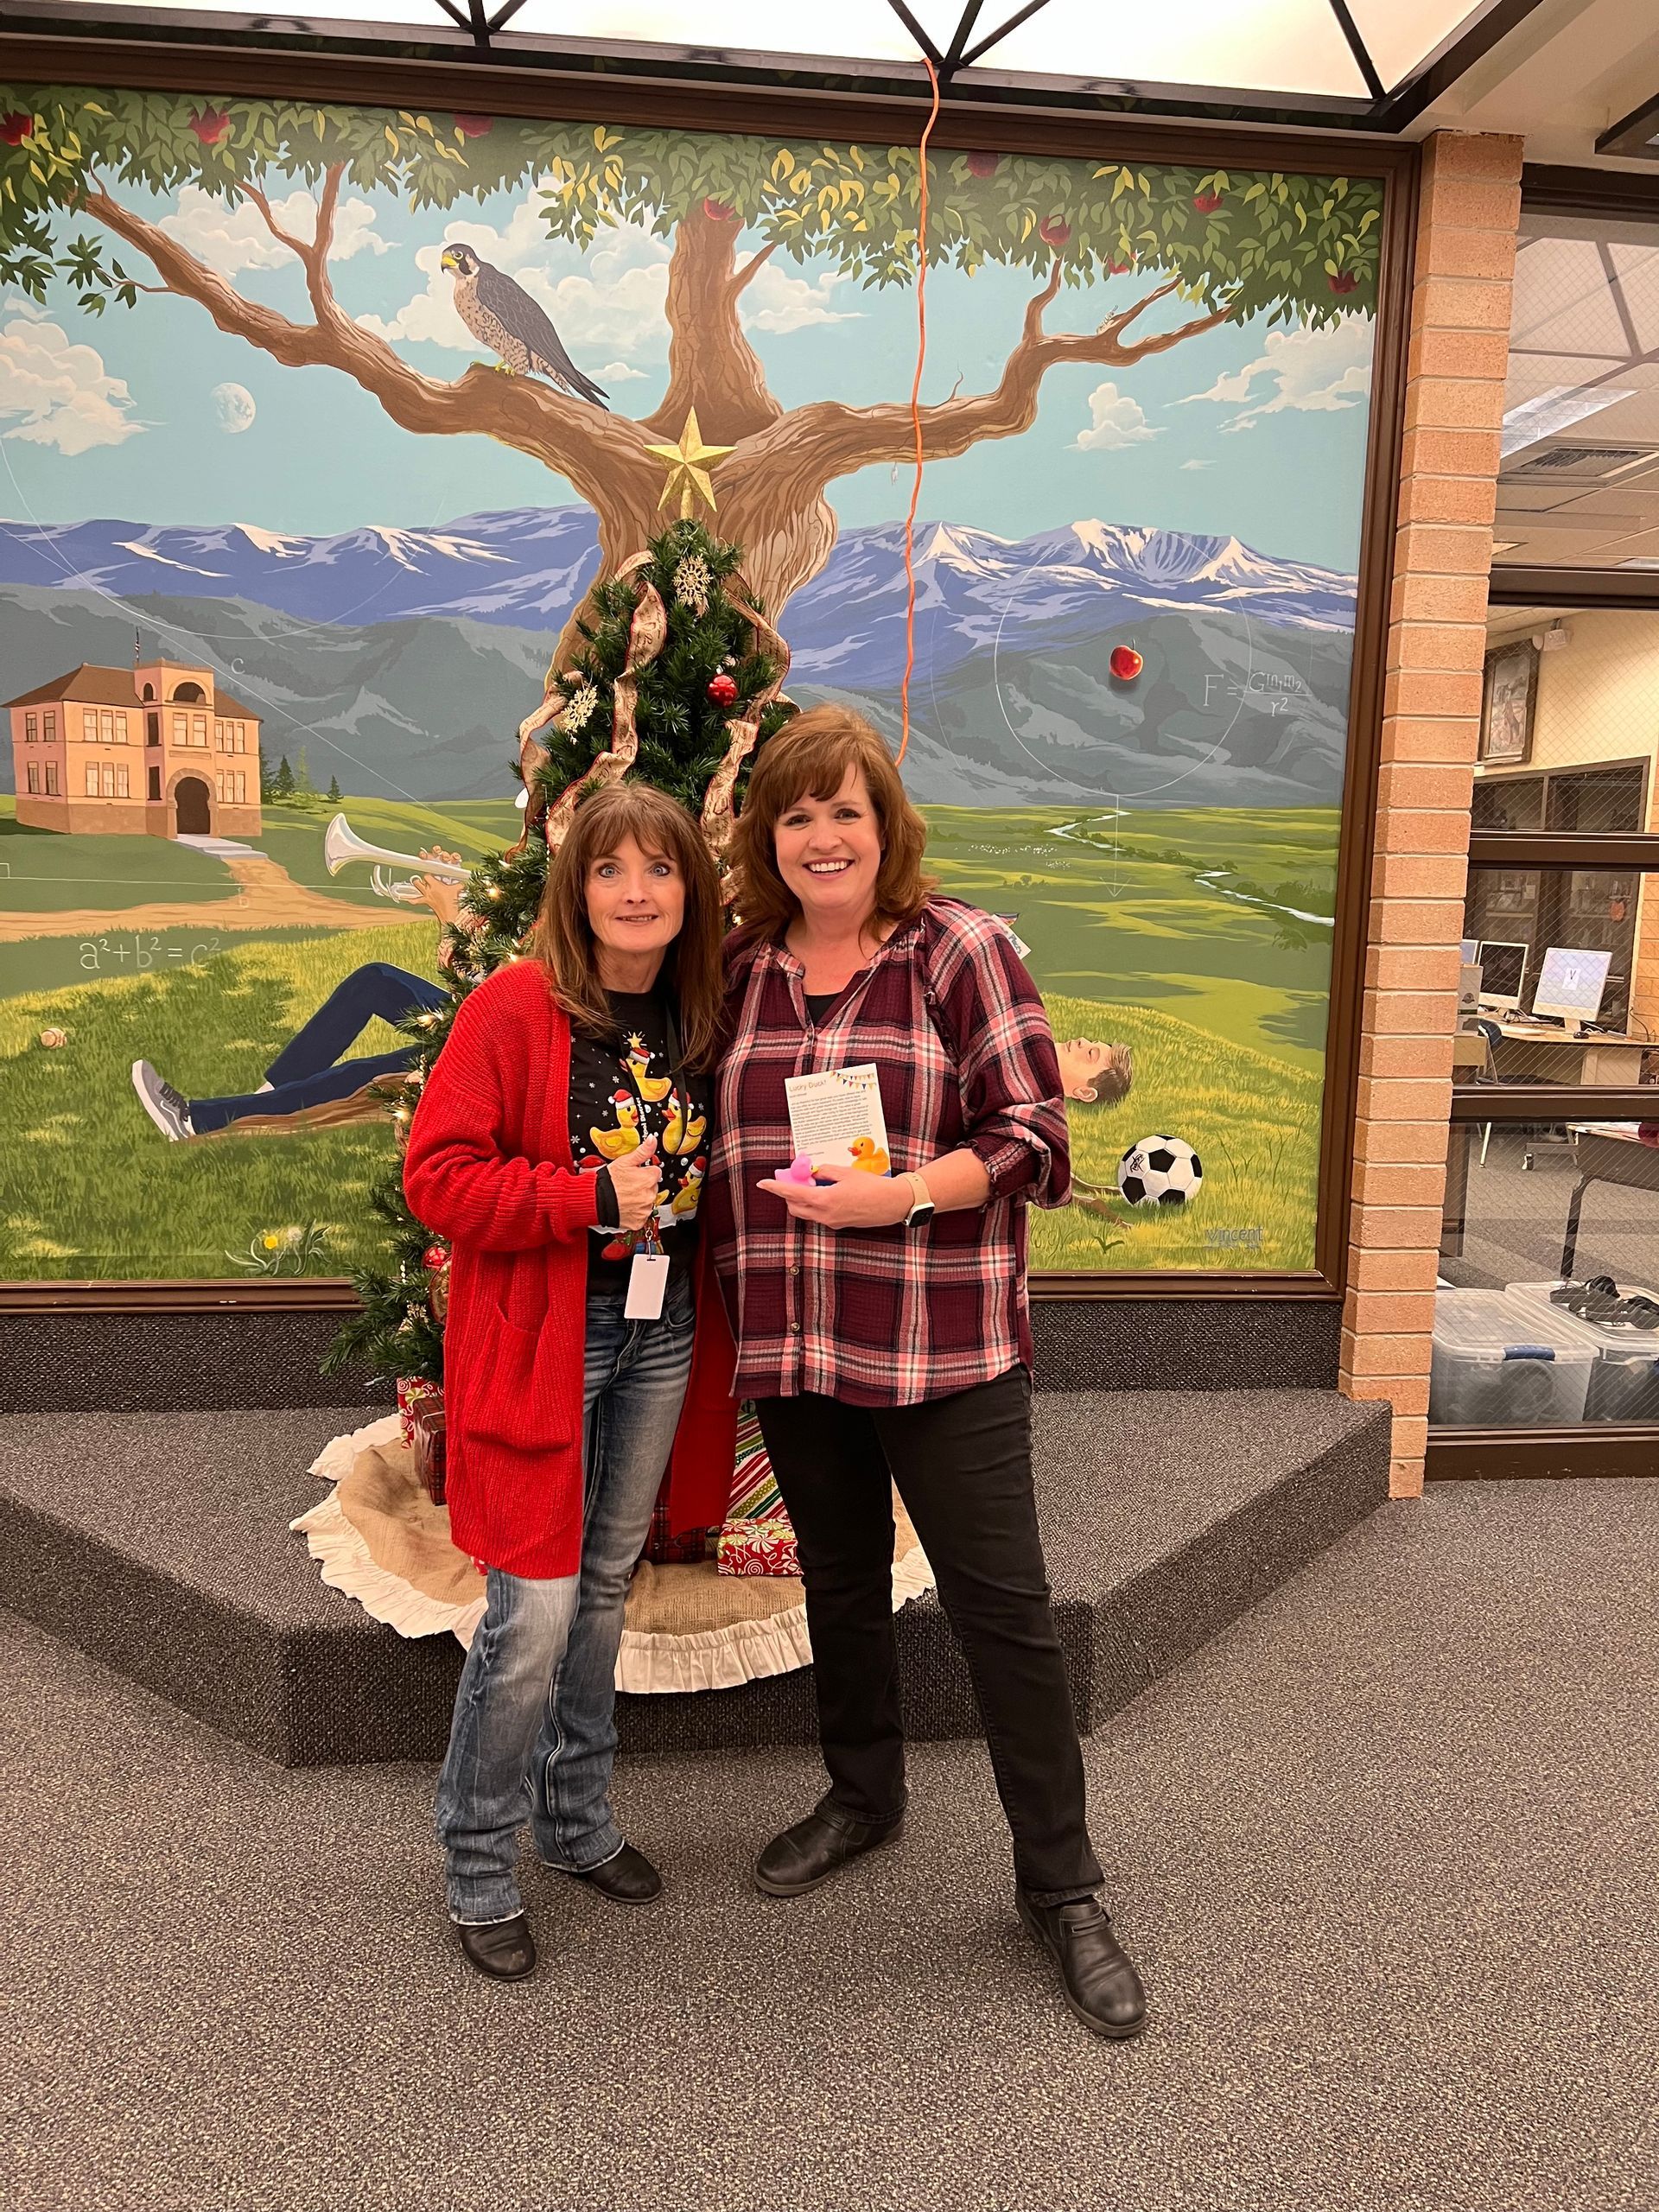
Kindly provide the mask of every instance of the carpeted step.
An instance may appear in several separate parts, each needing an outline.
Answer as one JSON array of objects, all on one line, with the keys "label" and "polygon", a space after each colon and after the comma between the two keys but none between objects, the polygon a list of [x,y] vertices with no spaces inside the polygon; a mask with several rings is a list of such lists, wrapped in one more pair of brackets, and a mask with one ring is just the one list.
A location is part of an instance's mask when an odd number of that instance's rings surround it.
[{"label": "carpeted step", "polygon": [[[462,1655],[450,1637],[405,1640],[323,1584],[289,1521],[322,1494],[307,1468],[330,1436],[361,1423],[358,1409],[16,1416],[0,1418],[0,1601],[265,1756],[293,1767],[440,1756]],[[1315,1389],[1192,1393],[1042,1391],[1033,1399],[1039,1503],[1080,1726],[1093,1728],[1371,1511],[1387,1496],[1389,1409]],[[721,1749],[811,1741],[814,1730],[810,1675],[802,1672],[731,1691],[620,1700],[620,1732],[628,1751]],[[928,1598],[897,1615],[908,1729],[919,1738],[977,1732],[970,1685],[938,1599]]]}]

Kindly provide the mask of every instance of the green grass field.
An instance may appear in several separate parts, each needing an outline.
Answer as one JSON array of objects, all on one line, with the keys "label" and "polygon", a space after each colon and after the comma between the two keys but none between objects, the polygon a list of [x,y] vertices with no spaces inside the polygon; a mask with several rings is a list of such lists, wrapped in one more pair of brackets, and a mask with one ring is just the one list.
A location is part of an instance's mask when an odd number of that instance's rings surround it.
[{"label": "green grass field", "polygon": [[1308,1070],[1322,1065],[1332,932],[1330,927],[1296,919],[1294,910],[1328,917],[1332,912],[1338,817],[1334,808],[1260,813],[1221,810],[1141,813],[1033,809],[995,811],[929,806],[929,861],[945,891],[1015,918],[1041,988],[1122,1004],[1148,1004],[1215,1036]]},{"label": "green grass field", "polygon": [[223,899],[234,891],[235,884],[222,862],[174,841],[142,836],[71,836],[18,824],[13,798],[9,794],[0,804],[0,911],[21,912],[134,906],[154,901],[192,903]]},{"label": "green grass field", "polygon": [[[1328,930],[1294,915],[1330,913],[1335,811],[1141,815],[929,809],[931,861],[947,890],[1015,917],[1058,1033],[1128,1043],[1135,1054],[1135,1087],[1118,1104],[1072,1107],[1072,1141],[1081,1204],[1033,1217],[1033,1265],[1059,1269],[1308,1268],[1312,1264]],[[130,1063],[144,1057],[188,1096],[254,1089],[279,1047],[347,972],[371,958],[431,973],[435,927],[419,913],[381,932],[207,933],[201,957],[169,969],[86,976],[86,944],[59,936],[0,947],[0,1114],[10,1141],[0,1160],[0,1274],[19,1279],[225,1277],[263,1232],[318,1224],[305,1272],[337,1276],[377,1254],[365,1192],[391,1156],[389,1132],[375,1124],[170,1145],[154,1129],[130,1089]],[[222,896],[224,870],[167,840],[54,837],[0,820],[0,858],[29,858],[29,906],[61,912],[85,902],[88,873],[113,890],[115,861],[137,848],[132,865],[178,873],[147,878],[118,905],[183,896],[183,876]],[[520,817],[505,801],[423,807],[352,798],[343,806],[360,836],[401,852],[436,842],[474,859],[516,836]],[[1161,1132],[1186,1139],[1204,1160],[1204,1188],[1185,1211],[1131,1209],[1115,1195],[1117,1159],[1136,1139]],[[354,904],[373,898],[362,871],[330,880],[321,867],[322,811],[270,807],[261,843],[297,880]],[[382,1029],[354,1048],[369,1054],[395,1041]],[[67,1029],[65,1046],[41,1047],[41,1030]]]},{"label": "green grass field", "polygon": [[[1308,1269],[1313,1267],[1321,1084],[1318,1077],[1243,1046],[1220,1041],[1166,1014],[1046,992],[1046,1002],[1058,1037],[1084,1035],[1129,1044],[1135,1054],[1135,1081],[1126,1098],[1111,1104],[1073,1103],[1069,1109],[1075,1189],[1073,1205],[1031,1215],[1031,1259],[1033,1268],[1072,1270]],[[1128,1206],[1116,1192],[1116,1163],[1135,1141],[1155,1133],[1179,1136],[1195,1147],[1205,1177],[1196,1199],[1182,1209]]]},{"label": "green grass field", "polygon": [[[425,920],[366,939],[358,932],[242,944],[196,968],[21,996],[0,1003],[0,1117],[10,1140],[0,1157],[0,1274],[17,1279],[228,1277],[238,1272],[229,1257],[264,1232],[317,1222],[322,1237],[307,1273],[345,1274],[378,1252],[378,1231],[365,1206],[368,1186],[392,1157],[389,1129],[371,1122],[334,1130],[168,1143],[149,1122],[130,1087],[130,1063],[145,1057],[188,1096],[253,1090],[276,1050],[346,975],[365,958],[390,959],[418,973],[430,972],[435,932]],[[395,1048],[396,1034],[374,1023],[355,1049],[364,1054]],[[40,1031],[54,1026],[69,1031],[67,1044],[52,1050],[39,1044]]]}]

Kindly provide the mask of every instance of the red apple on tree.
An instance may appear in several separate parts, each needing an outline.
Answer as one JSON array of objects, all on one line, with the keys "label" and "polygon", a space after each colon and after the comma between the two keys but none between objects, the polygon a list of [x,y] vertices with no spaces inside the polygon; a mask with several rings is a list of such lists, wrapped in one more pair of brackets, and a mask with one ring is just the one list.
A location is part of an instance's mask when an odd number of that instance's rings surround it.
[{"label": "red apple on tree", "polygon": [[1113,648],[1109,657],[1109,666],[1113,677],[1122,682],[1131,682],[1140,674],[1144,664],[1143,656],[1131,645],[1120,644]]},{"label": "red apple on tree", "polygon": [[190,119],[190,127],[204,146],[216,146],[231,126],[231,119],[222,107],[200,107]]},{"label": "red apple on tree", "polygon": [[1000,166],[1001,156],[993,151],[969,151],[964,158],[969,173],[977,178],[985,179],[995,175]]},{"label": "red apple on tree", "polygon": [[1223,195],[1212,190],[1198,193],[1193,197],[1192,205],[1198,212],[1206,214],[1212,213],[1223,205]]},{"label": "red apple on tree", "polygon": [[1338,296],[1351,294],[1357,289],[1358,276],[1351,270],[1342,270],[1332,274],[1329,279],[1330,290]]},{"label": "red apple on tree", "polygon": [[702,213],[709,220],[718,222],[726,222],[733,219],[734,211],[728,203],[716,197],[704,197],[702,203]]},{"label": "red apple on tree", "polygon": [[1056,214],[1046,219],[1039,226],[1039,235],[1045,243],[1056,249],[1064,247],[1071,235],[1071,226]]},{"label": "red apple on tree", "polygon": [[10,146],[16,147],[32,136],[35,129],[35,118],[32,113],[14,111],[0,118],[0,141]]},{"label": "red apple on tree", "polygon": [[480,137],[488,134],[493,126],[494,118],[489,116],[474,113],[456,113],[453,118],[456,129],[464,138]]}]

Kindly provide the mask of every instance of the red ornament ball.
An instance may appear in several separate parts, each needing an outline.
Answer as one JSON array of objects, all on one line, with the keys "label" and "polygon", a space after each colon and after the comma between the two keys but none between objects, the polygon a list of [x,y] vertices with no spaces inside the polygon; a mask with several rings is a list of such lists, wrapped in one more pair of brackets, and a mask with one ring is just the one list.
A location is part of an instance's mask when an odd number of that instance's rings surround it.
[{"label": "red ornament ball", "polygon": [[1111,652],[1109,664],[1111,675],[1119,681],[1130,682],[1140,675],[1144,664],[1143,656],[1134,647],[1125,645],[1117,645]]},{"label": "red ornament ball", "polygon": [[435,1272],[443,1269],[450,1264],[451,1254],[448,1249],[441,1243],[435,1243],[428,1247],[423,1255],[423,1266],[428,1272]]},{"label": "red ornament ball", "polygon": [[738,687],[734,680],[728,675],[722,672],[715,675],[708,684],[707,696],[715,705],[722,709],[729,708],[738,698]]}]

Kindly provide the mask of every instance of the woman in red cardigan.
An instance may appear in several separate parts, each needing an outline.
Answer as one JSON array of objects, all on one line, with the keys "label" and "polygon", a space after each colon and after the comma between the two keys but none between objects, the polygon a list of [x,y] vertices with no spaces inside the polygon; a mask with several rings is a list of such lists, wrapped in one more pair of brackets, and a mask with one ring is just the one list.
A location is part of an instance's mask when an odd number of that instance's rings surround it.
[{"label": "woman in red cardigan", "polygon": [[615,1663],[626,1590],[671,1455],[670,1509],[675,1527],[707,1526],[722,1517],[733,1463],[732,1347],[718,1296],[694,1300],[698,1206],[710,1142],[711,1078],[721,1015],[721,900],[716,871],[696,823],[678,804],[647,785],[624,783],[588,799],[553,860],[528,955],[499,969],[464,1000],[413,1118],[404,1178],[412,1211],[454,1247],[444,1347],[448,1496],[453,1536],[487,1572],[487,1604],[462,1672],[435,1809],[448,1862],[448,1904],[467,1957],[482,1974],[508,1980],[531,1973],[537,1955],[515,1878],[518,1830],[527,1815],[539,1858],[621,1903],[645,1904],[661,1891],[660,1876],[615,1827],[610,1807]]}]

